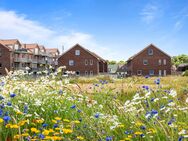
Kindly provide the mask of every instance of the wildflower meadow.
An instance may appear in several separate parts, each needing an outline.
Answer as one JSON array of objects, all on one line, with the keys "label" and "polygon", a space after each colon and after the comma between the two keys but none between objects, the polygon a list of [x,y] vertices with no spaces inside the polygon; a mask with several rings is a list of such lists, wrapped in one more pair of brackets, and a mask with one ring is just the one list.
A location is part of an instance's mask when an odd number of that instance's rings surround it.
[{"label": "wildflower meadow", "polygon": [[175,76],[163,77],[159,78],[155,77],[133,77],[121,79],[115,79],[105,76],[86,78],[60,78],[54,73],[34,78],[22,72],[18,72],[0,78],[0,141],[38,141],[42,140],[55,141],[77,141],[81,140],[92,141],[137,141],[141,140],[168,141],[184,141],[188,140],[188,77]]}]

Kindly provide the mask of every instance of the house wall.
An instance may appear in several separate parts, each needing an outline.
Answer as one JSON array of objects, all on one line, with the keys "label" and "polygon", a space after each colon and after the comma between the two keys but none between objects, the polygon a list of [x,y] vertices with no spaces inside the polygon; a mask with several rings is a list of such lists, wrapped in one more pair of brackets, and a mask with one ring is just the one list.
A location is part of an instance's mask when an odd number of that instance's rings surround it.
[{"label": "house wall", "polygon": [[[76,71],[74,72],[79,71],[80,73],[80,75],[85,75],[85,71],[87,71],[89,75],[91,70],[92,72],[93,70],[93,75],[97,75],[99,73],[98,66],[99,61],[92,55],[82,48],[77,45],[78,46],[76,46],[67,52],[58,59],[58,66],[66,66],[66,69],[70,71]],[[74,66],[69,66],[69,60],[74,60]],[[78,56],[75,55],[75,51],[77,50],[80,50],[80,55]],[[85,60],[88,60],[88,65],[85,65]],[[93,65],[90,65],[90,60],[93,60]]]},{"label": "house wall", "polygon": [[8,71],[12,70],[12,66],[11,68],[12,62],[12,54],[9,50],[9,49],[0,44],[0,55],[1,53],[0,57],[0,61],[1,65],[0,70],[0,75],[6,75],[5,67],[6,68],[8,69]]},{"label": "house wall", "polygon": [[[141,53],[134,57],[132,61],[131,60],[132,72],[131,70],[132,75],[137,75],[137,71],[140,70],[142,70],[142,75],[149,75],[149,70],[154,70],[154,75],[157,76],[159,75],[159,70],[161,70],[162,74],[160,75],[164,75],[164,70],[166,70],[166,75],[170,75],[171,73],[171,58],[156,48],[152,46],[149,47]],[[153,55],[148,55],[148,50],[150,47],[153,51]],[[148,65],[144,65],[143,62],[144,59],[148,60]],[[159,59],[161,59],[161,65],[159,65]],[[166,65],[164,65],[164,59],[166,59]]]}]

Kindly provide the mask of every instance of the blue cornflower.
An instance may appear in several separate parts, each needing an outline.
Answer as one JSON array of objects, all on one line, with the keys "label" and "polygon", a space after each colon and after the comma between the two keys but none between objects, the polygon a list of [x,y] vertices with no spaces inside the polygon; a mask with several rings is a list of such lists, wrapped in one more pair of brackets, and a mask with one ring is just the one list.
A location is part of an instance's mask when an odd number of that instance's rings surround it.
[{"label": "blue cornflower", "polygon": [[158,111],[153,109],[151,111],[152,116],[153,115],[159,114],[158,113]]},{"label": "blue cornflower", "polygon": [[10,96],[12,98],[16,96],[16,94],[15,93],[11,93]]},{"label": "blue cornflower", "polygon": [[12,119],[8,116],[4,116],[3,119],[6,123],[10,120]]},{"label": "blue cornflower", "polygon": [[95,118],[99,118],[99,113],[97,113],[96,115],[95,113]]},{"label": "blue cornflower", "polygon": [[185,137],[181,136],[178,138],[178,141],[183,141],[183,138]]},{"label": "blue cornflower", "polygon": [[129,131],[126,131],[123,133],[128,134],[129,134]]},{"label": "blue cornflower", "polygon": [[11,102],[7,102],[7,105],[10,106],[13,104]]},{"label": "blue cornflower", "polygon": [[140,137],[144,137],[146,135],[142,134],[141,133]]},{"label": "blue cornflower", "polygon": [[59,94],[63,94],[63,90],[59,90]]},{"label": "blue cornflower", "polygon": [[156,98],[151,98],[151,102],[153,102],[155,99]]},{"label": "blue cornflower", "polygon": [[79,113],[81,113],[81,110],[76,111]]},{"label": "blue cornflower", "polygon": [[160,83],[160,78],[158,78],[154,81],[158,86]]},{"label": "blue cornflower", "polygon": [[1,108],[0,110],[0,116],[4,115],[3,114],[3,110]]},{"label": "blue cornflower", "polygon": [[150,77],[151,76],[147,75],[145,77],[146,79]]},{"label": "blue cornflower", "polygon": [[42,139],[46,138],[45,137],[43,134],[39,134],[39,138]]},{"label": "blue cornflower", "polygon": [[28,106],[26,104],[24,107],[24,113],[26,114],[28,111]]},{"label": "blue cornflower", "polygon": [[72,105],[73,106],[69,107],[73,109],[76,108],[76,105]]},{"label": "blue cornflower", "polygon": [[111,136],[107,136],[106,139],[106,141],[112,141],[112,137]]},{"label": "blue cornflower", "polygon": [[58,127],[58,124],[54,124],[53,127],[56,128]]},{"label": "blue cornflower", "polygon": [[42,127],[44,128],[48,126],[49,125],[45,123],[41,125],[43,126]]},{"label": "blue cornflower", "polygon": [[143,125],[139,127],[141,128],[139,129],[145,130],[146,128],[147,127]]}]

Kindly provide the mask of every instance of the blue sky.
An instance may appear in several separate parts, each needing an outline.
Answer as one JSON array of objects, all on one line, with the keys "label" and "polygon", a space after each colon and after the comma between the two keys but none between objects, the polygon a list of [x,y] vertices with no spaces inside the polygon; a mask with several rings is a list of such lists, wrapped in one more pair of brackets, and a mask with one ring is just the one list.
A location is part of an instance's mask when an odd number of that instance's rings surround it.
[{"label": "blue sky", "polygon": [[0,39],[11,38],[17,38],[24,42],[28,43],[35,42],[43,44],[47,47],[57,47],[62,51],[62,44],[66,50],[78,42],[85,47],[101,55],[104,59],[115,60],[125,60],[142,49],[143,48],[151,43],[156,45],[167,53],[172,56],[180,54],[188,54],[188,41],[187,37],[188,29],[188,0],[0,0]]}]

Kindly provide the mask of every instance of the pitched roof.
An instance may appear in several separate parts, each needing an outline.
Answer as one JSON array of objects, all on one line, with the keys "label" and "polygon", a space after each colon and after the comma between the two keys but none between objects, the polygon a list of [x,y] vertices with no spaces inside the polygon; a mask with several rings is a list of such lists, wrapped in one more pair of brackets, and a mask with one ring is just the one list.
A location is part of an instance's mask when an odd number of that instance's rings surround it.
[{"label": "pitched roof", "polygon": [[7,48],[10,52],[11,51],[13,50],[11,48],[0,43],[0,46]]},{"label": "pitched roof", "polygon": [[42,51],[43,48],[45,52],[46,50],[46,49],[43,45],[39,45],[39,47]]},{"label": "pitched roof", "polygon": [[23,44],[24,48],[30,49],[39,48],[39,45],[36,43],[32,43],[34,44]]},{"label": "pitched roof", "polygon": [[51,53],[55,53],[60,51],[56,48],[46,48],[46,51]]},{"label": "pitched roof", "polygon": [[107,61],[105,60],[104,59],[93,52],[90,51],[82,46],[78,44],[75,44],[75,45],[63,53],[59,58],[68,52],[75,47],[78,46],[90,54],[97,59],[102,61],[105,62]]},{"label": "pitched roof", "polygon": [[129,58],[127,61],[129,61],[133,59],[140,54],[150,47],[152,46],[153,47],[157,49],[163,53],[171,58],[171,56],[166,53],[151,43],[152,44],[150,44],[143,49],[139,52]]},{"label": "pitched roof", "polygon": [[120,65],[117,70],[117,72],[126,72],[127,70],[127,64],[123,64],[125,65]]},{"label": "pitched roof", "polygon": [[8,39],[4,40],[0,39],[0,43],[4,45],[10,45],[18,43],[21,45],[21,44],[18,39]]}]

